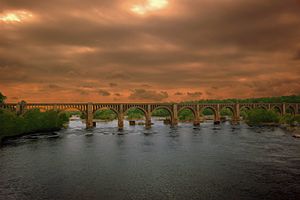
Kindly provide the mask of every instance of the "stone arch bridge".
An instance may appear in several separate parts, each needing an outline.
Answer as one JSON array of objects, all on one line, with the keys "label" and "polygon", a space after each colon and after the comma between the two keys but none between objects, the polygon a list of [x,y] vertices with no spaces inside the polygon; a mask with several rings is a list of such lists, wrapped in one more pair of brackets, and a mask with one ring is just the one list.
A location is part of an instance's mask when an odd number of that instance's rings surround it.
[{"label": "stone arch bridge", "polygon": [[178,113],[184,109],[188,109],[192,111],[194,115],[194,125],[200,125],[200,116],[204,109],[208,108],[212,110],[214,114],[214,119],[216,122],[220,121],[220,112],[223,108],[227,108],[231,110],[233,114],[232,121],[237,122],[240,120],[240,111],[243,109],[247,109],[262,108],[268,110],[277,110],[281,115],[285,114],[288,110],[293,114],[300,114],[300,103],[189,103],[191,104],[183,103],[27,103],[23,101],[18,103],[12,103],[0,104],[0,109],[8,109],[17,113],[18,114],[23,114],[28,110],[37,108],[44,110],[57,110],[62,111],[70,109],[75,109],[82,112],[86,115],[86,128],[93,128],[93,119],[94,113],[98,110],[110,109],[116,113],[118,117],[118,128],[123,130],[124,124],[124,115],[128,110],[132,108],[136,108],[140,110],[144,113],[145,117],[145,124],[146,128],[151,128],[151,118],[153,111],[160,109],[164,109],[168,111],[170,115],[171,119],[171,125],[175,127],[178,123]]}]

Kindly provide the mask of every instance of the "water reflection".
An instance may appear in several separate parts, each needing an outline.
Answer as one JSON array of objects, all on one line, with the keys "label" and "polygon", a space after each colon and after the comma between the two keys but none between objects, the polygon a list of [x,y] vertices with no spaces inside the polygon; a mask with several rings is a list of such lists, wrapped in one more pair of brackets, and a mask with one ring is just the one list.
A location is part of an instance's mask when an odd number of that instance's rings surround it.
[{"label": "water reflection", "polygon": [[119,136],[116,121],[105,123],[98,123],[91,137],[86,136],[85,124],[78,121],[72,121],[68,129],[60,131],[61,138],[53,140],[44,139],[32,141],[24,141],[15,145],[9,145],[0,149],[0,199],[223,199],[296,199],[300,197],[300,140],[293,138],[279,129],[256,129],[250,128],[243,124],[234,126],[228,123],[215,126],[211,123],[204,123],[199,127],[194,128],[191,123],[180,123],[178,127],[170,127],[165,125],[160,121],[154,121],[153,129],[147,130],[142,126],[131,126],[125,122],[124,134]]}]

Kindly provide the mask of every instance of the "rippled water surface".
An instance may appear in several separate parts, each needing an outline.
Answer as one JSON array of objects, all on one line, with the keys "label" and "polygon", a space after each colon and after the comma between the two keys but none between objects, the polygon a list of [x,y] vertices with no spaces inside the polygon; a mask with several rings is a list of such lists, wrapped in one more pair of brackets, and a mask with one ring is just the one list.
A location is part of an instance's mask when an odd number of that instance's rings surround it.
[{"label": "rippled water surface", "polygon": [[93,136],[85,136],[87,132],[81,122],[72,121],[69,128],[60,132],[61,137],[57,139],[24,140],[19,139],[14,143],[0,148],[0,200],[18,199],[22,200],[49,199],[61,200],[68,199],[181,199],[300,199],[300,140],[293,138],[279,129],[269,130],[253,130],[244,125],[232,127],[229,123],[216,127],[210,123],[203,123],[200,128],[195,128],[190,124],[181,124],[175,129],[156,121],[151,130],[146,130],[141,126],[128,127],[127,123],[122,135],[118,134],[116,121],[108,123],[99,123],[92,132]]}]

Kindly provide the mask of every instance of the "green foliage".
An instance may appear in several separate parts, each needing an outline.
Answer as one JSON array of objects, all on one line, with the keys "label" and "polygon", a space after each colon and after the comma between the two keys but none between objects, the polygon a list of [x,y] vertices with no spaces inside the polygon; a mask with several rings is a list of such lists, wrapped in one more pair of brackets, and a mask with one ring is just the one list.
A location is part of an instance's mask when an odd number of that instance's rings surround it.
[{"label": "green foliage", "polygon": [[127,115],[127,119],[130,120],[139,120],[144,118],[144,116],[145,116],[143,111],[137,108],[132,108],[128,110],[126,114]]},{"label": "green foliage", "polygon": [[154,111],[153,110],[152,116],[161,117],[166,117],[170,116],[170,114],[168,110],[164,109],[158,109]]},{"label": "green foliage", "polygon": [[279,121],[279,116],[276,112],[268,110],[262,109],[254,109],[250,111],[248,111],[247,116],[247,123],[250,125],[261,125],[265,123],[278,123]]},{"label": "green foliage", "polygon": [[300,115],[284,114],[286,115],[283,115],[280,119],[280,123],[283,124],[287,124],[291,125],[296,122],[296,123],[300,123]]},{"label": "green foliage", "polygon": [[214,115],[214,111],[213,110],[209,108],[205,108],[202,113],[202,115],[206,116],[210,115]]},{"label": "green foliage", "polygon": [[283,115],[280,119],[280,123],[283,124],[292,124],[294,121],[294,116],[290,114],[287,114]]},{"label": "green foliage", "polygon": [[300,95],[292,95],[290,96],[272,97],[253,98],[243,99],[224,99],[220,100],[214,99],[210,99],[195,101],[188,101],[183,103],[197,103],[195,102],[202,103],[285,103],[300,103]]},{"label": "green foliage", "polygon": [[85,117],[83,113],[79,111],[64,111],[63,114],[64,112],[67,117],[68,118],[69,118],[74,115],[78,116],[82,119]]},{"label": "green foliage", "polygon": [[25,130],[25,126],[24,128],[25,121],[23,117],[18,117],[16,114],[6,110],[0,110],[0,134],[2,137],[7,136],[11,136],[20,134],[24,132]]},{"label": "green foliage", "polygon": [[65,122],[65,123],[69,121],[70,116],[67,114],[69,113],[63,112],[58,114],[59,118],[60,121]]},{"label": "green foliage", "polygon": [[117,119],[117,115],[114,111],[110,110],[99,110],[95,112],[94,117],[95,119],[99,119],[104,120],[111,121],[115,119]]},{"label": "green foliage", "polygon": [[179,112],[179,120],[184,121],[192,121],[194,119],[194,115],[192,111],[189,109],[185,109]]},{"label": "green foliage", "polygon": [[68,122],[68,116],[64,113],[60,113],[57,111],[52,110],[44,112],[39,112],[41,111],[37,109],[28,110],[24,115],[18,116],[16,114],[6,110],[0,110],[0,137],[12,136],[16,136],[22,134],[40,132],[44,132],[58,130],[62,127],[64,123]]},{"label": "green foliage", "polygon": [[6,98],[6,96],[4,96],[0,91],[0,103],[4,103],[4,102]]},{"label": "green foliage", "polygon": [[220,113],[221,116],[233,116],[233,115],[232,111],[228,108],[225,108],[221,110]]}]

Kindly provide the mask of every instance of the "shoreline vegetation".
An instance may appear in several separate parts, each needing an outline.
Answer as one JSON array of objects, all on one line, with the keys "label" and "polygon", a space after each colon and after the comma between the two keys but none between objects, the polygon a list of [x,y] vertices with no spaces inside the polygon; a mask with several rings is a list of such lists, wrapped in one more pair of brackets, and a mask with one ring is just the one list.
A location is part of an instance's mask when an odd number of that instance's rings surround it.
[{"label": "shoreline vegetation", "polygon": [[[62,112],[51,110],[43,112],[37,109],[28,110],[24,115],[17,115],[9,110],[0,110],[0,144],[3,139],[23,136],[35,134],[35,133],[48,134],[52,137],[54,137],[53,132],[58,131],[67,126],[67,124],[72,116],[76,116],[84,119],[85,117],[80,111],[66,111]],[[292,115],[290,112],[282,116],[274,110],[255,109],[251,110],[241,110],[241,116],[244,122],[250,126],[254,127],[269,126],[276,126],[298,135],[300,134],[300,115]],[[266,102],[271,103],[294,102],[300,102],[300,96],[292,96],[275,97],[265,98],[241,99],[209,100],[192,101],[193,103],[197,102],[202,103],[240,103],[244,102],[255,103],[262,103]],[[94,115],[94,119],[98,121],[111,121],[117,119],[117,114],[111,110],[99,110]],[[144,120],[144,113],[138,109],[130,109],[125,115],[127,120]],[[185,109],[178,113],[179,122],[188,122],[193,121],[194,117],[192,111]],[[170,119],[168,111],[163,109],[158,109],[152,113],[152,117],[158,117],[166,119]],[[232,112],[228,109],[222,109],[220,114],[223,122],[232,117]],[[205,109],[202,114],[202,118],[210,119],[213,114],[213,110]],[[0,91],[0,103],[4,103],[5,97]]]}]

